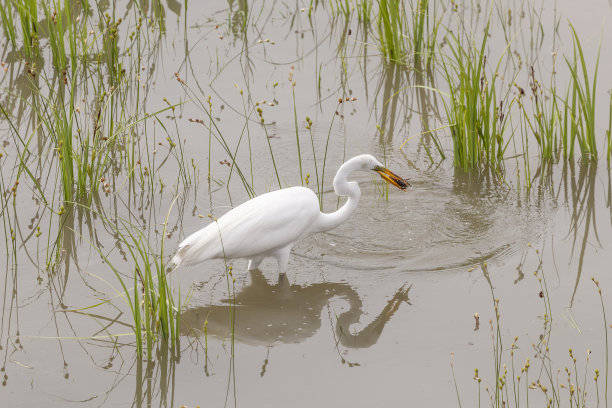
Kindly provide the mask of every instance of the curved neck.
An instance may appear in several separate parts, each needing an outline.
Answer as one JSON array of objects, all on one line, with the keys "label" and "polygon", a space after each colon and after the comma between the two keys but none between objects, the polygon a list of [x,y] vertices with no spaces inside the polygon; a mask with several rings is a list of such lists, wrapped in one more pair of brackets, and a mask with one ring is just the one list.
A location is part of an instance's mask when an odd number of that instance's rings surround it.
[{"label": "curved neck", "polygon": [[377,317],[369,324],[358,332],[351,332],[349,328],[353,324],[358,322],[362,313],[361,302],[353,304],[349,298],[350,309],[339,316],[336,325],[336,330],[340,343],[346,347],[357,348],[366,348],[375,344],[379,339],[386,324],[398,309],[402,302],[408,302],[408,294],[410,287],[406,289],[404,285],[399,289]]},{"label": "curved neck", "polygon": [[335,193],[339,196],[348,196],[348,200],[341,208],[330,214],[322,213],[315,228],[317,232],[323,232],[334,228],[346,221],[357,207],[361,194],[358,183],[354,182],[348,182],[347,178],[355,169],[355,163],[350,160],[341,166],[336,175],[333,182]]}]

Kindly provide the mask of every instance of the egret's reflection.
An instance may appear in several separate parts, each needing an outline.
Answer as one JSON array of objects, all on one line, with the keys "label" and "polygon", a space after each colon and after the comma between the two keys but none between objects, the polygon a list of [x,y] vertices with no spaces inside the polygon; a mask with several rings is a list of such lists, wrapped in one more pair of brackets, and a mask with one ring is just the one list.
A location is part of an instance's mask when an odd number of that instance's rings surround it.
[{"label": "egret's reflection", "polygon": [[[322,282],[306,286],[291,285],[285,275],[281,275],[277,284],[270,284],[259,270],[250,271],[250,284],[241,289],[236,295],[234,337],[236,341],[248,344],[269,346],[275,343],[299,343],[314,335],[321,326],[321,312],[333,297],[339,297],[349,302],[349,310],[339,315],[336,320],[336,333],[341,344],[347,347],[358,348],[370,347],[377,342],[386,324],[404,301],[408,304],[408,293],[410,287],[402,286],[373,321],[361,330],[356,332],[349,329],[351,325],[358,322],[363,313],[361,300],[356,291],[347,284],[341,283]],[[207,320],[206,335],[222,338],[230,335],[230,300],[224,299],[224,304],[190,309],[181,314],[181,326],[185,334],[198,337],[204,335],[204,325]]]}]

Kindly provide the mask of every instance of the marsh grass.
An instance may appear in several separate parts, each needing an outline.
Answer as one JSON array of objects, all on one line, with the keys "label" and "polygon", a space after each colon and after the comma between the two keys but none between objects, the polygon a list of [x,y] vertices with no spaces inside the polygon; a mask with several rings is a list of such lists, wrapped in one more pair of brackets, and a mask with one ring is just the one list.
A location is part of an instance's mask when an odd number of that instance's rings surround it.
[{"label": "marsh grass", "polygon": [[567,92],[564,110],[563,138],[564,156],[572,160],[576,141],[581,151],[581,158],[583,162],[597,161],[597,141],[595,124],[597,80],[601,47],[599,47],[592,76],[590,77],[582,45],[574,27],[570,24],[573,43],[573,54],[570,60],[566,55],[565,60],[571,74],[570,81]]},{"label": "marsh grass", "polygon": [[0,7],[0,19],[2,23],[2,27],[5,34],[7,38],[10,42],[14,50],[17,48],[17,38],[14,19],[13,14],[13,8],[11,2],[7,1],[4,5],[4,7]]},{"label": "marsh grass", "polygon": [[[528,125],[528,128],[535,138],[539,151],[539,155],[542,160],[547,161],[555,159],[559,151],[560,143],[559,132],[560,134],[561,111],[559,105],[559,98],[554,81],[554,73],[549,86],[546,90],[536,77],[534,67],[530,67],[530,74],[531,101],[532,113],[529,114],[524,104],[519,102],[522,111],[522,116]],[[526,148],[527,150],[529,141],[526,141]],[[519,93],[519,101],[520,97],[521,93]]]},{"label": "marsh grass", "polygon": [[367,25],[371,22],[372,10],[373,0],[357,0],[357,10],[358,20],[363,24]]},{"label": "marsh grass", "polygon": [[413,62],[414,66],[418,67],[424,62],[426,67],[431,67],[435,57],[436,43],[443,16],[438,16],[439,9],[442,8],[438,0],[417,0],[415,4],[414,0],[411,5],[411,22],[412,32],[410,40],[411,45]]},{"label": "marsh grass", "polygon": [[508,47],[504,51],[497,64],[489,75],[486,53],[486,48],[490,25],[490,20],[484,29],[482,40],[478,46],[451,33],[447,36],[450,55],[442,60],[442,71],[449,86],[450,100],[444,104],[449,123],[453,143],[454,163],[466,171],[472,168],[476,168],[483,164],[487,164],[498,170],[502,170],[504,154],[509,142],[503,138],[510,117],[505,113],[510,110],[512,102],[508,102],[508,91],[499,95],[497,86],[499,67]]},{"label": "marsh grass", "polygon": [[96,250],[112,270],[122,289],[118,294],[127,304],[132,314],[138,356],[144,356],[142,347],[146,345],[146,356],[151,359],[154,344],[161,338],[169,342],[173,348],[177,346],[179,340],[181,300],[180,289],[176,302],[167,277],[166,265],[164,258],[164,242],[170,209],[164,223],[160,250],[159,254],[154,250],[141,229],[125,220],[120,220],[116,224],[107,219],[107,224],[113,227],[117,235],[129,254],[129,260],[132,265],[132,276],[127,275],[111,263],[110,258],[95,246]]},{"label": "marsh grass", "polygon": [[[15,2],[13,4],[17,11],[20,21],[23,44],[24,56],[31,59],[39,55],[39,37],[38,14],[37,0],[21,0]],[[8,23],[12,22],[12,19],[7,19]]]},{"label": "marsh grass", "polygon": [[608,128],[606,131],[607,159],[608,168],[610,168],[610,163],[612,156],[612,90],[609,91],[610,97],[609,104],[609,111]]},{"label": "marsh grass", "polygon": [[349,20],[351,15],[354,11],[355,7],[352,0],[335,0],[329,2],[331,12],[333,18],[339,15],[345,18],[345,20]]},{"label": "marsh grass", "polygon": [[[528,351],[522,351],[518,337],[514,337],[509,348],[504,345],[505,341],[501,324],[502,319],[500,303],[500,299],[495,297],[494,287],[486,264],[482,265],[483,274],[489,285],[495,317],[489,321],[492,344],[492,362],[493,367],[492,378],[483,378],[479,369],[475,368],[473,378],[477,387],[478,407],[482,406],[483,402],[490,407],[525,406],[534,405],[538,406],[555,407],[567,406],[574,407],[607,406],[607,385],[601,390],[600,371],[596,366],[592,372],[589,366],[592,352],[589,348],[582,360],[571,347],[566,355],[570,358],[562,365],[553,360],[553,314],[548,286],[543,266],[543,260],[539,250],[530,248],[535,251],[537,262],[533,275],[537,280],[543,307],[542,316],[543,328],[538,341],[532,344]],[[605,337],[605,360],[599,360],[598,364],[605,365],[605,380],[607,384],[608,368],[608,358],[607,323],[603,298],[598,282],[592,279],[596,285],[601,300]],[[526,353],[529,355],[521,366],[519,358]]]},{"label": "marsh grass", "polygon": [[384,57],[391,61],[402,63],[407,53],[405,41],[405,35],[407,24],[407,18],[403,0],[378,0],[378,15],[377,22],[379,46]]},{"label": "marsh grass", "polygon": [[[130,220],[118,217],[115,223],[105,216],[99,193],[116,198],[123,185],[128,185],[130,197],[138,180],[143,191],[163,190],[164,185],[157,173],[167,159],[156,164],[155,153],[162,148],[154,144],[154,137],[139,137],[148,122],[159,125],[166,137],[168,157],[175,157],[177,183],[191,184],[184,160],[185,153],[176,127],[177,135],[156,116],[163,112],[172,111],[184,102],[172,104],[153,113],[144,112],[147,90],[141,91],[142,53],[155,43],[141,31],[142,19],[137,7],[133,17],[132,34],[125,37],[125,49],[134,44],[134,51],[120,51],[120,19],[115,19],[97,7],[100,21],[93,21],[95,12],[85,0],[76,5],[63,1],[41,2],[28,1],[10,1],[0,14],[4,31],[14,48],[21,46],[12,13],[16,10],[21,28],[22,50],[17,50],[25,62],[28,97],[11,94],[33,118],[30,124],[17,120],[1,106],[2,114],[10,126],[10,133],[17,151],[15,195],[20,176],[27,175],[43,204],[41,209],[49,214],[46,236],[46,265],[50,277],[60,269],[60,260],[66,260],[66,276],[71,257],[76,261],[75,235],[80,235],[80,228],[74,226],[75,219],[85,213],[92,214],[114,233],[118,246],[126,248],[131,265],[131,274],[112,264],[108,254],[102,253],[98,245],[91,243],[112,270],[121,289],[119,295],[128,304],[134,324],[138,354],[151,356],[153,344],[161,337],[176,347],[179,335],[178,312],[181,308],[180,293],[176,302],[166,278],[164,248],[167,218],[161,240],[161,253],[157,253],[144,229],[136,227]],[[13,243],[13,259],[17,259],[14,218],[8,216],[10,208],[4,200],[1,207],[7,252]],[[41,166],[49,166],[49,181],[41,179]],[[98,241],[94,227],[90,224],[89,240]],[[42,65],[35,64],[31,59],[41,56]],[[39,37],[44,38],[47,43],[39,44]],[[36,237],[42,234],[39,223]],[[39,10],[44,18],[39,22]]]}]

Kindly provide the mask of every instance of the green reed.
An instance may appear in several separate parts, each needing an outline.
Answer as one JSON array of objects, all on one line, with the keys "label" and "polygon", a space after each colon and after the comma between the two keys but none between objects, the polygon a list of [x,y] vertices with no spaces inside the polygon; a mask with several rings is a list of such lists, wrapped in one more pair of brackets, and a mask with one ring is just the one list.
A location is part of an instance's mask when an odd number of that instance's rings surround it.
[{"label": "green reed", "polygon": [[7,1],[0,9],[0,20],[2,24],[2,28],[6,36],[9,40],[14,50],[17,48],[17,36],[15,27],[15,23],[13,15],[13,8],[11,2]]},{"label": "green reed", "polygon": [[[322,186],[320,182],[319,175],[316,153],[314,137],[312,131],[312,127],[313,123],[311,119],[307,115],[306,120],[306,128],[309,132],[311,143],[313,158],[315,169],[315,174],[317,189],[317,197],[319,197],[319,203],[322,210],[322,203],[321,199],[322,195]],[[309,179],[309,173],[306,178]],[[307,185],[309,184],[307,180]]]},{"label": "green reed", "polygon": [[359,21],[365,24],[369,24],[371,19],[372,12],[372,8],[373,0],[357,0],[357,13]]},{"label": "green reed", "polygon": [[[193,99],[197,106],[203,111],[207,118],[206,122],[201,119],[189,118],[190,122],[198,123],[207,129],[207,135],[209,142],[209,179],[213,179],[210,168],[211,143],[213,138],[218,142],[228,156],[231,161],[232,171],[236,171],[243,185],[245,190],[250,197],[254,197],[256,194],[253,185],[249,183],[247,178],[236,159],[235,154],[236,150],[232,148],[218,126],[212,115],[212,101],[210,95],[206,100],[206,104],[201,100],[200,96],[191,89],[185,81],[181,79],[177,72],[175,74],[176,79]],[[259,102],[254,109],[260,118],[260,122],[266,132],[265,123],[263,117],[263,111],[259,106]],[[280,186],[280,178],[274,160],[275,172]],[[272,158],[274,158],[267,132],[266,136],[269,145]]]},{"label": "green reed", "polygon": [[[433,3],[428,0],[414,0],[411,8],[411,20],[412,31],[410,40],[411,44],[413,62],[415,66],[419,66],[419,64],[425,60],[426,66],[430,67],[435,55],[436,42],[441,21],[441,17],[437,17],[438,2],[434,0]],[[415,6],[414,1],[417,1]]]},{"label": "green reed", "polygon": [[[531,106],[533,110],[531,116],[527,111],[526,107],[523,103],[519,102],[523,113],[523,117],[528,125],[529,129],[534,136],[539,150],[540,157],[544,160],[554,160],[560,146],[560,124],[561,110],[558,103],[559,98],[554,81],[554,74],[551,79],[549,88],[545,89],[535,76],[535,70],[532,66],[530,70]],[[521,87],[519,90],[519,101],[524,91]],[[524,145],[528,150],[528,139]]]},{"label": "green reed", "polygon": [[[123,291],[118,294],[129,306],[133,318],[137,352],[139,356],[143,357],[143,345],[146,345],[146,357],[151,358],[153,346],[160,337],[175,347],[179,341],[181,300],[180,291],[175,301],[168,279],[164,257],[164,238],[166,234],[168,219],[173,202],[164,223],[160,253],[155,251],[145,236],[141,228],[132,224],[125,220],[115,223],[99,214],[115,232],[123,246],[128,249],[129,261],[132,265],[132,277],[127,276],[118,268],[112,264],[106,255],[97,246],[93,246],[114,273]],[[129,287],[130,282],[134,287]]]},{"label": "green reed", "polygon": [[596,105],[596,90],[600,51],[602,47],[599,47],[592,78],[589,74],[582,46],[574,27],[570,24],[573,43],[573,55],[571,59],[564,57],[571,74],[570,83],[567,91],[564,112],[565,116],[562,135],[564,156],[572,160],[574,151],[574,145],[576,140],[581,151],[581,157],[583,161],[597,161],[597,150],[595,121]]},{"label": "green reed", "polygon": [[37,0],[17,0],[12,3],[18,13],[20,21],[24,52],[26,57],[31,58],[37,56],[39,53],[39,34],[40,28],[38,24],[38,15]]},{"label": "green reed", "polygon": [[[278,184],[278,188],[282,190],[282,186],[278,169],[273,151],[271,142],[270,140],[271,138],[268,132],[263,115],[263,111],[259,106],[256,110],[260,118],[260,122],[265,134],[265,136],[269,150],[275,174]],[[299,137],[298,139],[298,147],[299,145]],[[300,165],[300,172],[301,170],[301,163]]]},{"label": "green reed", "polygon": [[607,152],[607,158],[608,168],[610,168],[610,163],[612,156],[612,89],[610,92],[609,90],[610,98],[609,113],[609,117],[608,128],[606,132]]},{"label": "green reed", "polygon": [[483,37],[479,47],[470,44],[466,47],[460,38],[449,32],[448,45],[451,52],[450,56],[442,60],[443,73],[449,85],[450,101],[444,103],[450,126],[454,150],[454,164],[467,170],[486,163],[499,171],[503,165],[503,156],[508,144],[503,138],[509,117],[506,113],[512,105],[507,102],[508,94],[498,95],[496,84],[501,58],[491,74],[487,74],[487,59],[485,53],[490,24],[490,20],[483,33]]},{"label": "green reed", "polygon": [[[43,10],[46,22],[46,29],[48,33],[48,38],[53,60],[53,65],[58,72],[60,72],[68,67],[67,61],[66,50],[64,42],[65,38],[65,32],[67,28],[72,26],[72,22],[70,12],[70,7],[65,7],[62,11],[59,1],[54,1],[52,4],[55,10],[51,10],[51,4],[43,3]],[[60,9],[59,15],[56,10]]]},{"label": "green reed", "polygon": [[347,21],[352,13],[354,8],[352,0],[335,0],[330,3],[332,15],[334,17],[337,15],[342,15]]},{"label": "green reed", "polygon": [[403,0],[378,0],[378,19],[377,23],[378,27],[379,43],[379,47],[383,56],[389,60],[401,63],[407,54],[404,34],[407,30],[407,21]]},{"label": "green reed", "polygon": [[295,95],[295,89],[296,83],[293,79],[293,70],[292,68],[289,75],[289,81],[291,84],[293,103],[294,122],[294,126],[296,138],[296,142],[298,158],[299,168],[301,184],[303,185],[304,181],[303,171],[302,166],[302,160],[300,144],[299,134],[297,113],[297,109]]}]

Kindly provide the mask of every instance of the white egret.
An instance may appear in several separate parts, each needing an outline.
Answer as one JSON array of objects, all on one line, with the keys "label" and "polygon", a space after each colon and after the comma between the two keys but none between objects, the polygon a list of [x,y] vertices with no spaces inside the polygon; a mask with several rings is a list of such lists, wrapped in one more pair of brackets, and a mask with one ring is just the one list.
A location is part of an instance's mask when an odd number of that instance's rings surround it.
[{"label": "white egret", "polygon": [[299,240],[313,233],[327,231],[345,222],[356,208],[361,194],[357,182],[350,182],[346,179],[352,172],[359,171],[378,173],[384,180],[403,190],[409,186],[408,182],[387,169],[371,155],[365,154],[351,158],[340,167],[333,181],[335,193],[340,196],[347,196],[348,200],[341,208],[332,213],[322,213],[319,208],[319,202],[315,193],[308,188],[302,187],[287,188],[260,195],[242,204],[223,215],[217,221],[194,233],[181,242],[173,261],[176,266],[199,263],[206,260],[216,258],[248,258],[248,270],[257,269],[262,260],[267,257],[276,258],[280,275],[286,272],[291,249]]}]

